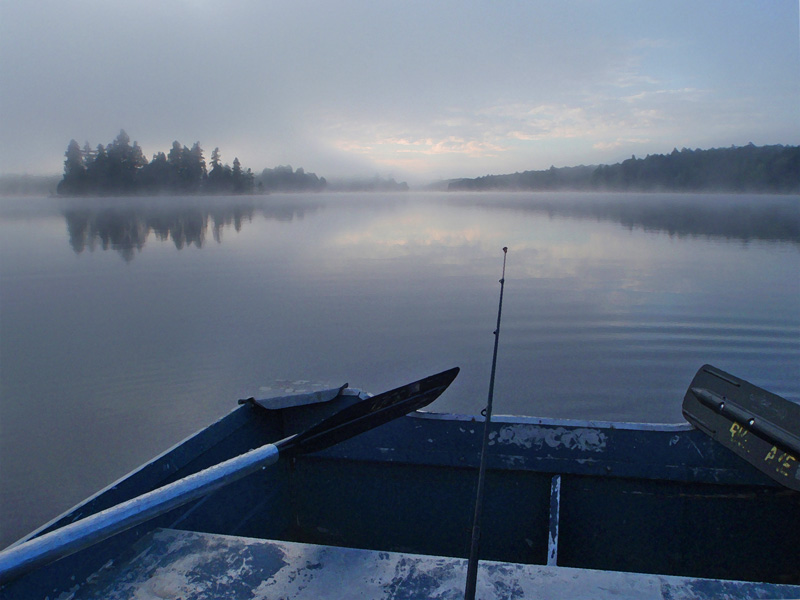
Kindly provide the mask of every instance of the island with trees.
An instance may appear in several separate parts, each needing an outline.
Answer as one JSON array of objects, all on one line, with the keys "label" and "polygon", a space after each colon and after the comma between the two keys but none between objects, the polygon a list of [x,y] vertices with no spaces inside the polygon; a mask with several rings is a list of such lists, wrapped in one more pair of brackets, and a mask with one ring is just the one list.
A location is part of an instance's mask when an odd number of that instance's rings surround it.
[{"label": "island with trees", "polygon": [[325,178],[299,168],[295,170],[289,165],[266,168],[258,175],[241,165],[237,156],[231,165],[223,164],[219,147],[214,149],[207,165],[200,142],[196,142],[190,147],[175,141],[168,152],[157,152],[149,162],[138,142],[132,142],[126,131],[122,130],[110,144],[93,147],[87,141],[82,148],[73,138],[65,151],[64,173],[56,189],[58,195],[77,196],[157,195],[229,195],[278,192],[360,191],[408,191],[406,182],[397,183],[394,179],[383,179],[377,176],[371,179],[334,182],[332,187]]},{"label": "island with trees", "polygon": [[64,175],[56,191],[62,195],[125,195],[192,194],[196,193],[225,194],[251,193],[254,188],[254,176],[251,170],[243,168],[238,158],[234,158],[233,166],[222,163],[219,149],[215,148],[211,155],[210,170],[207,169],[203,151],[198,141],[191,148],[174,141],[168,153],[157,152],[149,162],[137,142],[130,143],[130,137],[122,129],[118,136],[106,146],[100,145],[93,149],[88,142],[81,148],[75,140],[71,140],[66,151]]},{"label": "island with trees", "polygon": [[646,191],[677,192],[707,192],[800,193],[800,146],[773,145],[757,147],[751,143],[746,146],[705,150],[675,149],[667,155],[649,155],[644,158],[632,157],[620,163],[609,165],[568,167],[501,175],[489,175],[472,179],[458,179],[449,181],[447,189],[451,191],[518,190]]}]

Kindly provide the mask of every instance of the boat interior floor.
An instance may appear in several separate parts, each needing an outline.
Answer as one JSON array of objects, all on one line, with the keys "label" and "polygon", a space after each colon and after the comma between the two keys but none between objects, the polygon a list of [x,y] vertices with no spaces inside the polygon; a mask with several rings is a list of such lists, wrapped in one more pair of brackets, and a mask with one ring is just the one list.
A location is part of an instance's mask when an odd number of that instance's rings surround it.
[{"label": "boat interior floor", "polygon": [[[128,558],[109,562],[72,593],[74,600],[148,598],[210,599],[215,598],[281,599],[358,598],[381,599],[462,598],[467,568],[466,559],[258,539],[171,529],[155,529],[130,548]],[[488,561],[481,561],[477,589],[477,598],[626,599],[638,600],[691,598],[695,600],[732,597],[763,597],[765,584],[670,576]],[[800,586],[771,584],[768,597],[800,598]]]}]

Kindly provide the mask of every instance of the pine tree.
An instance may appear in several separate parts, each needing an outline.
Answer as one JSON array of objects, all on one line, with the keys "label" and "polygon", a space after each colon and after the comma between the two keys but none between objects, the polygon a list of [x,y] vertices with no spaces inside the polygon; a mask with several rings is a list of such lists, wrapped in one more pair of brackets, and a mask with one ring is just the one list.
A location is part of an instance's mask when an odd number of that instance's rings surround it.
[{"label": "pine tree", "polygon": [[72,195],[84,193],[87,184],[86,169],[83,152],[75,139],[71,140],[65,153],[64,172],[64,176],[57,189],[58,193]]}]

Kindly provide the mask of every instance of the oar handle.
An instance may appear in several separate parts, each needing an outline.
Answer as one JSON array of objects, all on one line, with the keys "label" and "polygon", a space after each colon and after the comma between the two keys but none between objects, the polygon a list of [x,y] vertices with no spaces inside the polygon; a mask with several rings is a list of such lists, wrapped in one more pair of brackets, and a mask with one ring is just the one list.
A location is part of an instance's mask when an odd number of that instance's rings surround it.
[{"label": "oar handle", "polygon": [[273,444],[268,444],[193,474],[70,524],[0,552],[0,586],[38,567],[74,553],[201,497],[277,461],[279,457],[278,448]]}]

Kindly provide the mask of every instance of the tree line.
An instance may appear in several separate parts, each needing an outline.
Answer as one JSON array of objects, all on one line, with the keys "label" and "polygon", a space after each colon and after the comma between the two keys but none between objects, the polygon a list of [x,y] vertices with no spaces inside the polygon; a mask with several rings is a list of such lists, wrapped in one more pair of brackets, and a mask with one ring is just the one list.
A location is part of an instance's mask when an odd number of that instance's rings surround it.
[{"label": "tree line", "polygon": [[[289,165],[266,168],[258,175],[242,167],[238,157],[234,158],[232,166],[222,163],[219,147],[213,150],[208,165],[199,141],[188,147],[175,140],[169,152],[157,152],[149,162],[136,140],[132,143],[127,133],[123,129],[111,143],[92,148],[87,141],[82,148],[73,138],[65,151],[64,175],[55,187],[58,194],[75,196],[108,195],[161,195],[165,194],[188,195],[200,194],[219,195],[282,192],[359,191],[408,191],[406,182],[397,183],[394,179],[385,180],[377,176],[368,180],[352,180],[330,183],[324,178],[300,168],[295,170]],[[4,189],[0,179],[0,193]]]},{"label": "tree line", "polygon": [[515,190],[556,190],[561,189],[603,191],[653,191],[698,192],[712,191],[774,193],[800,193],[800,146],[776,145],[757,147],[751,143],[746,146],[705,150],[675,149],[667,155],[649,155],[645,158],[632,157],[620,163],[609,165],[557,168],[541,171],[529,171],[505,175],[490,175],[473,179],[460,179],[449,182],[448,190],[477,191],[494,189]]},{"label": "tree line", "polygon": [[296,192],[311,191],[315,192],[324,190],[327,186],[327,180],[323,177],[319,177],[314,173],[306,173],[302,167],[295,170],[289,165],[284,166],[278,166],[272,169],[268,168],[264,168],[259,179],[259,184],[263,190],[273,192]]},{"label": "tree line", "polygon": [[157,152],[149,162],[137,142],[131,143],[127,133],[122,129],[118,136],[106,146],[99,144],[94,150],[87,142],[82,148],[75,140],[71,140],[65,153],[64,174],[57,188],[58,193],[64,195],[122,195],[193,194],[197,193],[216,194],[239,194],[252,193],[255,187],[255,177],[251,170],[243,168],[238,158],[234,158],[232,166],[222,163],[219,148],[213,149],[208,170],[200,142],[195,142],[190,148],[175,141],[168,153]]}]

